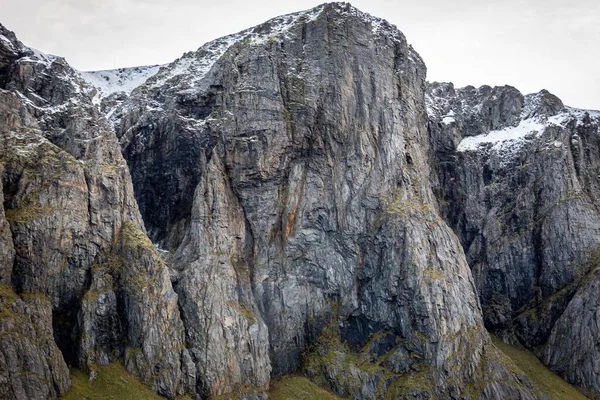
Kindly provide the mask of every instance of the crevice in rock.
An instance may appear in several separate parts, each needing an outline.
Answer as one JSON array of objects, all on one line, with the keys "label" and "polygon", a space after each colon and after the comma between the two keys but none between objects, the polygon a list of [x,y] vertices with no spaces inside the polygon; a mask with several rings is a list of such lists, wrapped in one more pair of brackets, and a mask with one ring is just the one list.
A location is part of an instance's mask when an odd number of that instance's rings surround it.
[{"label": "crevice in rock", "polygon": [[[54,340],[62,354],[64,359],[68,366],[76,366],[81,334],[81,328],[78,319],[79,310],[81,309],[81,303],[82,297],[75,300],[64,309],[52,311],[52,323],[54,335]],[[89,289],[89,282],[87,286]]]},{"label": "crevice in rock", "polygon": [[[178,316],[182,323],[184,331],[184,341],[185,347],[188,351],[193,363],[197,367],[200,361],[196,356],[196,354],[193,350],[193,346],[190,344],[189,321],[187,320],[183,305],[182,304],[182,295],[181,291],[179,287],[179,281],[173,281],[172,284],[173,289],[177,295]],[[202,393],[202,381],[201,377],[197,373],[196,380],[196,388],[195,388],[198,393]]]}]

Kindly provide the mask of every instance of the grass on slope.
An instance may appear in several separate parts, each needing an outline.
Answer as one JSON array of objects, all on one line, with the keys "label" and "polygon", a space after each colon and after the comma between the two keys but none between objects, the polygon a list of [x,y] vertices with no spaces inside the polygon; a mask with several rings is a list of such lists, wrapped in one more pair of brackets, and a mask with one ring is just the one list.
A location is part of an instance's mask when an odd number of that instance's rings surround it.
[{"label": "grass on slope", "polygon": [[588,399],[581,392],[547,368],[534,354],[524,349],[504,343],[498,337],[492,337],[494,345],[514,361],[514,363],[536,383],[547,391],[550,395],[552,400],[583,400]]},{"label": "grass on slope", "polygon": [[89,375],[82,371],[78,370],[71,370],[71,375],[72,385],[70,390],[63,398],[63,400],[151,400],[165,400],[153,392],[134,377],[128,373],[124,367],[118,363],[114,363],[106,366],[97,366],[98,376],[94,382],[89,382]]},{"label": "grass on slope", "polygon": [[[61,400],[165,400],[153,392],[136,378],[127,372],[123,365],[116,363],[106,366],[96,366],[98,372],[97,379],[93,382],[89,382],[89,375],[80,370],[72,369],[71,374],[72,386],[68,393]],[[269,400],[342,400],[338,396],[323,389],[305,377],[296,375],[288,375],[276,381],[272,381],[269,396]],[[178,400],[190,399],[190,397],[183,397]]]},{"label": "grass on slope", "polygon": [[287,375],[276,381],[271,381],[271,388],[269,392],[269,400],[312,400],[316,399],[323,400],[341,400],[342,398],[322,388],[306,377],[295,375]]}]

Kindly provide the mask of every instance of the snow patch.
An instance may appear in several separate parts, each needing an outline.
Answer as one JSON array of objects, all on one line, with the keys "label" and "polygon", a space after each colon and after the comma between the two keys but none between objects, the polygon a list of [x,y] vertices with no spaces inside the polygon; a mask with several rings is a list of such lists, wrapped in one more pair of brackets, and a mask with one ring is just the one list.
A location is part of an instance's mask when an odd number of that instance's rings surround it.
[{"label": "snow patch", "polygon": [[449,125],[456,122],[455,118],[455,114],[453,110],[450,110],[446,115],[442,117],[442,123],[446,125]]},{"label": "snow patch", "polygon": [[121,92],[129,94],[136,88],[145,83],[148,79],[156,74],[159,70],[161,66],[155,65],[153,66],[145,66],[98,71],[80,71],[79,74],[88,84],[98,89],[98,93],[95,98],[96,102],[114,93]]},{"label": "snow patch", "polygon": [[51,66],[59,57],[52,55],[44,53],[36,49],[30,47],[26,48],[33,54],[20,58],[17,62],[30,62],[43,64],[46,68],[50,68]]},{"label": "snow patch", "polygon": [[521,121],[518,126],[505,128],[501,130],[491,131],[489,133],[473,136],[463,138],[457,147],[457,151],[461,152],[478,150],[483,145],[491,145],[494,150],[500,150],[508,144],[514,149],[516,145],[521,145],[528,137],[535,137],[544,131],[547,125],[541,120],[536,118],[532,118]]},{"label": "snow patch", "polygon": [[8,48],[14,52],[16,52],[15,46],[13,44],[6,36],[0,34],[0,42],[3,42]]},{"label": "snow patch", "polygon": [[[251,44],[262,44],[273,38],[286,33],[295,25],[299,22],[309,23],[317,19],[324,7],[322,6],[310,10],[289,14],[275,18],[263,24],[249,30]],[[266,34],[256,32],[256,29],[263,26],[268,26],[270,31]]]},{"label": "snow patch", "polygon": [[172,64],[160,70],[156,77],[149,82],[150,87],[160,87],[170,80],[181,75],[186,75],[186,84],[192,86],[202,79],[210,70],[214,64],[231,46],[240,41],[245,37],[243,34],[233,34],[208,43],[201,47],[198,52],[190,52],[185,54],[179,59]]},{"label": "snow patch", "polygon": [[509,127],[484,134],[463,138],[457,147],[457,151],[461,152],[478,150],[484,145],[486,149],[490,144],[492,149],[497,150],[510,148],[515,149],[519,148],[528,139],[538,137],[547,128],[551,126],[557,126],[564,127],[575,120],[578,126],[585,125],[586,114],[590,120],[600,124],[600,111],[576,109],[571,107],[566,107],[562,112],[550,117],[539,116],[521,120],[518,126],[514,127]]}]

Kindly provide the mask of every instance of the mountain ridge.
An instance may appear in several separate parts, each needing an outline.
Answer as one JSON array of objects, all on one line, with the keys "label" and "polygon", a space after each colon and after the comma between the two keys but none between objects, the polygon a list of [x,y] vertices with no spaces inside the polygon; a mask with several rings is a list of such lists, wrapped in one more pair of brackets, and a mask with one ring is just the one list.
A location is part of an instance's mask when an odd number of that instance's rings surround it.
[{"label": "mountain ridge", "polygon": [[[494,347],[486,330],[531,349],[555,371],[581,387],[597,392],[600,379],[593,368],[595,334],[585,323],[594,319],[597,262],[590,255],[600,244],[600,218],[594,198],[599,189],[598,114],[564,107],[559,99],[545,91],[525,96],[512,87],[453,88],[451,84],[426,83],[426,66],[397,28],[341,2],[268,20],[265,24],[210,42],[166,66],[83,75],[63,61],[26,48],[0,25],[0,117],[6,122],[0,132],[3,206],[0,215],[1,303],[11,311],[0,319],[3,356],[0,371],[6,396],[57,398],[69,387],[65,361],[94,374],[94,365],[122,360],[126,369],[168,399],[187,393],[197,397],[236,396],[247,399],[265,398],[271,378],[299,370],[337,394],[357,398],[546,398],[545,392]],[[39,367],[25,384],[17,376],[29,360]],[[35,343],[25,341],[19,333],[34,329],[43,333]],[[88,80],[96,81],[118,80],[102,92]],[[26,318],[28,306],[43,315],[38,321]],[[120,78],[128,90],[118,91]]]}]

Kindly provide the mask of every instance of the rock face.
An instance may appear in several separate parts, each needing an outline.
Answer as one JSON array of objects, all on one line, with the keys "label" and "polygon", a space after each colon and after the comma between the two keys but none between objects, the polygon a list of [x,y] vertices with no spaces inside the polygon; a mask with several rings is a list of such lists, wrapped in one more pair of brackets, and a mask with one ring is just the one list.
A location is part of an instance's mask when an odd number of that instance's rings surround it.
[{"label": "rock face", "polygon": [[[190,353],[196,365],[199,393],[217,395],[240,389],[243,393],[267,389],[270,376],[293,372],[301,366],[301,356],[311,343],[322,343],[323,331],[345,343],[348,356],[373,346],[368,363],[385,366],[365,371],[363,361],[353,368],[361,371],[354,385],[345,385],[344,373],[331,372],[338,363],[313,352],[310,374],[322,377],[332,389],[355,398],[409,395],[422,398],[500,396],[516,393],[524,399],[539,395],[526,378],[520,379],[498,359],[485,331],[471,275],[458,239],[440,217],[429,179],[430,150],[424,99],[426,69],[422,61],[395,27],[344,4],[332,4],[275,19],[262,25],[210,43],[164,67],[118,105],[108,100],[102,105],[117,133],[133,177],[136,196],[151,237],[172,253],[171,261]],[[519,382],[510,390],[501,376]],[[410,381],[409,373],[419,374],[421,385]]]},{"label": "rock face", "polygon": [[11,398],[57,398],[70,388],[68,365],[88,370],[94,378],[95,365],[118,362],[167,399],[179,396],[265,399],[271,378],[301,370],[317,382],[352,399],[542,399],[548,396],[493,346],[485,327],[536,350],[545,363],[574,383],[598,392],[596,296],[600,218],[598,214],[598,115],[564,107],[560,100],[547,92],[524,96],[511,87],[455,90],[450,84],[426,84],[426,66],[397,28],[340,2],[276,18],[256,27],[213,41],[167,65],[78,74],[62,59],[27,48],[0,25],[0,197],[0,396]]},{"label": "rock face", "polygon": [[[0,214],[0,267],[2,315],[0,319],[0,378],[3,398],[54,398],[65,393],[70,384],[67,364],[93,370],[94,363],[105,363],[123,356],[130,370],[140,376],[160,393],[172,397],[185,391],[180,365],[183,353],[183,331],[176,300],[166,267],[141,229],[142,223],[133,194],[130,176],[114,134],[91,100],[92,90],[63,59],[46,55],[23,46],[11,32],[0,26],[0,168],[2,174],[2,210]],[[104,272],[101,268],[105,259],[110,260],[111,272]],[[130,237],[137,238],[132,246]]]},{"label": "rock face", "polygon": [[428,91],[429,130],[433,148],[434,182],[439,182],[436,191],[442,202],[446,218],[461,240],[478,289],[487,327],[509,340],[518,341],[531,349],[537,349],[544,362],[571,382],[596,391],[600,390],[598,370],[595,364],[599,354],[596,345],[595,313],[598,296],[592,288],[597,286],[598,253],[600,242],[600,144],[599,139],[600,112],[579,110],[564,106],[558,98],[546,91],[524,96],[511,86],[454,89],[451,84],[429,84]]}]

